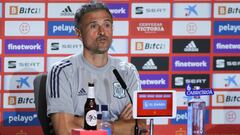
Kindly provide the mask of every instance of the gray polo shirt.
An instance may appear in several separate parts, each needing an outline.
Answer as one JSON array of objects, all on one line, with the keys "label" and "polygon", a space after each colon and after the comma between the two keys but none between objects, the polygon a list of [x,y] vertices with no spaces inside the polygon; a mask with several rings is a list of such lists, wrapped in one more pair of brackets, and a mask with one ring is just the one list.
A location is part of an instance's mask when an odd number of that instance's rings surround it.
[{"label": "gray polo shirt", "polygon": [[116,58],[109,56],[107,64],[103,67],[99,68],[92,65],[87,62],[81,53],[74,55],[70,56],[63,60],[53,65],[51,69],[48,73],[47,80],[47,87],[46,91],[47,101],[47,114],[62,112],[70,113],[74,115],[83,116],[84,114],[84,105],[86,101],[87,97],[88,89],[88,82],[94,82],[95,86],[95,100],[99,108],[100,112],[103,106],[107,106],[112,120],[117,120],[120,114],[123,110],[126,105],[130,102],[129,98],[127,94],[121,87],[119,83],[113,73],[113,69],[117,69],[120,74],[127,85],[130,94],[132,97],[133,91],[141,89],[139,75],[134,65],[130,63],[122,61]]}]

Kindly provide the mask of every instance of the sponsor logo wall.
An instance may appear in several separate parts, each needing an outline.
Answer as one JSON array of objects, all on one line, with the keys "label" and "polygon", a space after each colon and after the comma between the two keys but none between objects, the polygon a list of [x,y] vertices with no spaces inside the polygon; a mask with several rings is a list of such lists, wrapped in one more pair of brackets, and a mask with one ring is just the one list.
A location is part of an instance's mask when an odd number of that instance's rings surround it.
[{"label": "sponsor logo wall", "polygon": [[[173,89],[177,91],[177,117],[174,119],[154,119],[155,126],[154,135],[187,135],[187,101],[192,98],[184,96],[185,84],[190,83],[194,86],[199,86],[202,88],[213,88],[216,94],[210,97],[202,96],[207,105],[206,117],[205,119],[207,135],[240,135],[240,72],[240,0],[129,0],[103,0],[109,8],[114,20],[113,42],[109,50],[109,54],[122,60],[132,62],[136,67],[140,74],[141,83],[143,90],[171,90]],[[70,0],[42,0],[37,2],[33,2],[26,0],[19,0],[16,2],[9,0],[4,0],[0,2],[0,121],[0,135],[32,135],[33,133],[37,135],[43,135],[34,106],[33,81],[37,74],[42,73],[47,73],[52,64],[72,54],[78,53],[83,50],[83,43],[79,40],[75,34],[74,23],[74,14],[79,7],[89,0]]]}]

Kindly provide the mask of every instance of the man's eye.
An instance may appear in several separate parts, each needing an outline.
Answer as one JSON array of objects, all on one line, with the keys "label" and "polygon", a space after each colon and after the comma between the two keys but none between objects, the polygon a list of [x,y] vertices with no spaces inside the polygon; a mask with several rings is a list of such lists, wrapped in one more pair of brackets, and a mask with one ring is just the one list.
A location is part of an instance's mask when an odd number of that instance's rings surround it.
[{"label": "man's eye", "polygon": [[105,27],[107,28],[112,27],[111,23],[105,23]]},{"label": "man's eye", "polygon": [[97,25],[96,24],[92,24],[91,23],[90,28],[93,29],[97,28]]}]

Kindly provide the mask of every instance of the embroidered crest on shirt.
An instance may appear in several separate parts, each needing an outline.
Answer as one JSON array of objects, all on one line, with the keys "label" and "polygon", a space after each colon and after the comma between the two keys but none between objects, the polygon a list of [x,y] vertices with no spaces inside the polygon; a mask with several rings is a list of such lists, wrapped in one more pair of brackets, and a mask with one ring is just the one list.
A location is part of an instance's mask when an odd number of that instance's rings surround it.
[{"label": "embroidered crest on shirt", "polygon": [[87,93],[83,87],[82,89],[78,90],[78,91],[77,95],[80,96],[88,95],[87,94]]},{"label": "embroidered crest on shirt", "polygon": [[115,82],[114,84],[113,82],[113,90],[114,88],[113,92],[113,96],[119,99],[124,98],[126,97],[125,92],[124,88],[123,90],[122,88],[120,84],[120,83]]}]

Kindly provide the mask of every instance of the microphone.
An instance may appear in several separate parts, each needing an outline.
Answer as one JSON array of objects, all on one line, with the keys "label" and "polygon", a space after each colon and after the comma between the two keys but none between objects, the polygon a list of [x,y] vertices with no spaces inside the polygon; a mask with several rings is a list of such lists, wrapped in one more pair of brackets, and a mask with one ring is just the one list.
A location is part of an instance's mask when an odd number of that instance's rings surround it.
[{"label": "microphone", "polygon": [[117,69],[113,69],[113,72],[116,78],[120,84],[123,89],[127,89],[126,83],[124,82]]},{"label": "microphone", "polygon": [[[113,69],[113,73],[120,84],[121,86],[126,92],[127,93],[131,103],[133,106],[133,102],[131,97],[127,88],[127,86],[125,82],[122,78],[117,69]],[[138,126],[138,122],[136,118],[135,120],[135,124],[134,135],[138,135],[138,129],[139,131]]]}]

